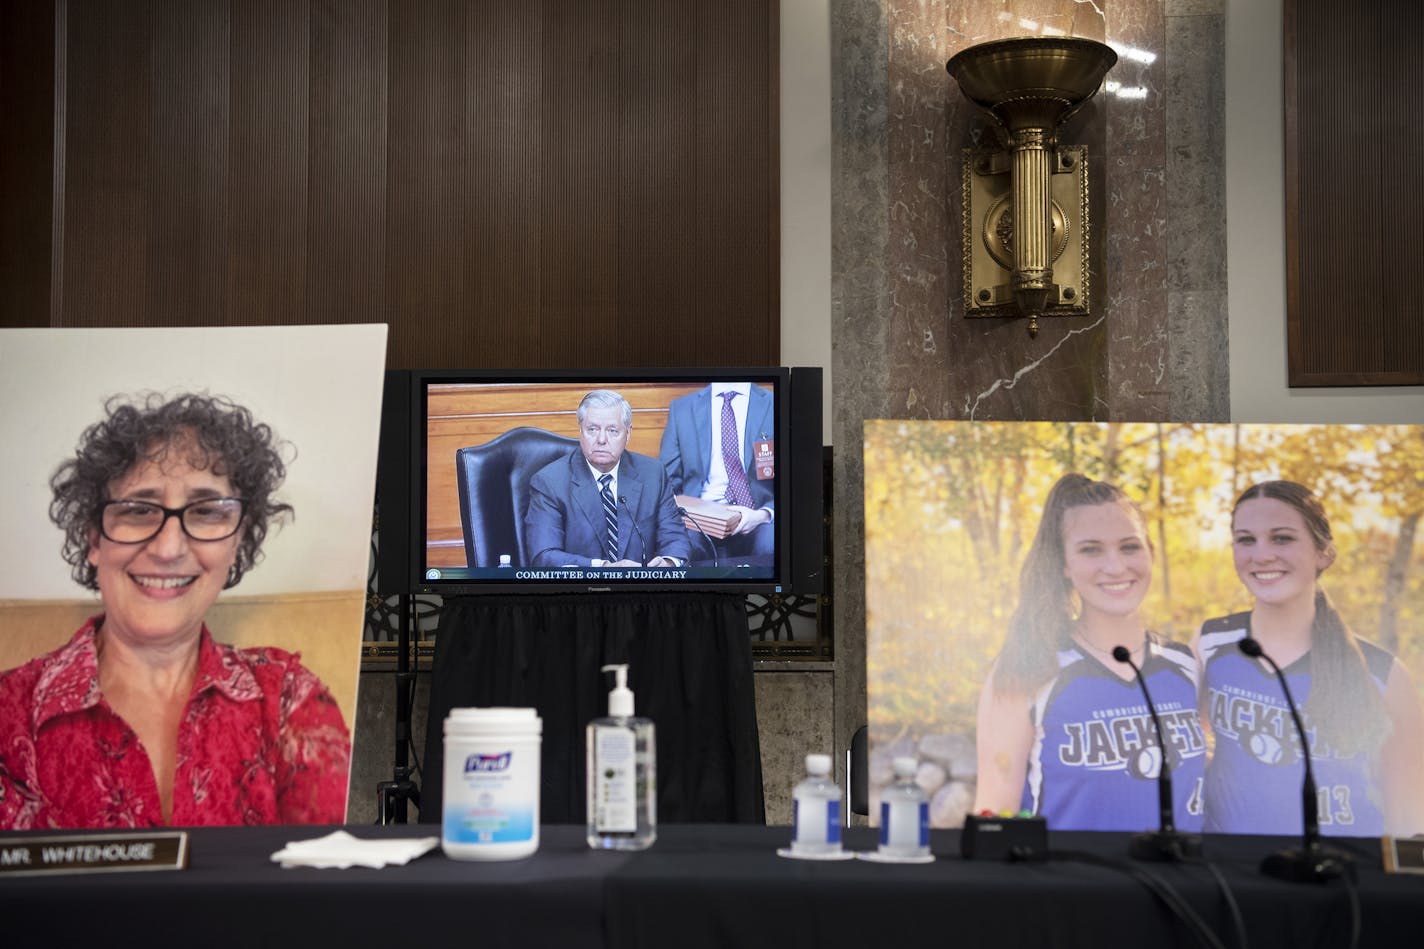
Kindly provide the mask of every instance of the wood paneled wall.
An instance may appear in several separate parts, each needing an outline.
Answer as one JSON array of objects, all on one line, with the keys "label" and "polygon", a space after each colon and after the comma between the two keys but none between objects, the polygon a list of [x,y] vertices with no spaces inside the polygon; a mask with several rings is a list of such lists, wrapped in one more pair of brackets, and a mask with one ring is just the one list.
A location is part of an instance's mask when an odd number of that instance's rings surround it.
[{"label": "wood paneled wall", "polygon": [[[0,152],[0,197],[6,224],[0,249],[0,326],[137,326],[389,322],[392,367],[778,364],[779,360],[776,114],[776,5],[750,0],[20,0],[6,7],[5,23],[49,34],[50,50],[0,58],[0,103],[30,102],[30,112],[6,110]],[[52,223],[49,203],[14,204],[40,184],[59,214]]]},{"label": "wood paneled wall", "polygon": [[[0,3],[0,325],[46,325],[50,318],[50,271],[53,198],[55,79],[55,13],[52,0],[6,0]],[[26,318],[29,322],[11,322],[11,315]]]},{"label": "wood paneled wall", "polygon": [[1288,358],[1290,386],[1424,385],[1424,325],[1417,274],[1424,251],[1424,191],[1416,181],[1424,156],[1424,111],[1420,104],[1424,73],[1418,45],[1424,34],[1424,5],[1417,0],[1387,0],[1345,7],[1323,0],[1285,0],[1286,217]]}]

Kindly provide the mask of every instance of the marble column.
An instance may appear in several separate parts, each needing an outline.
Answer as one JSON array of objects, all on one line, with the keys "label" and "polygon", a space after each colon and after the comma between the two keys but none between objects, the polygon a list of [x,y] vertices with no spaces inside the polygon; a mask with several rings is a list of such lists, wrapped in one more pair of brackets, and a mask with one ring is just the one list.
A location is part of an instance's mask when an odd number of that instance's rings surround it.
[{"label": "marble column", "polygon": [[[1223,141],[1224,0],[832,0],[833,144],[833,351],[836,523],[836,742],[841,748],[865,716],[862,422],[869,418],[1017,420],[1228,420]],[[995,39],[1055,32],[1109,42],[1120,55],[1104,89],[1063,128],[1062,141],[1087,146],[1091,190],[1092,302],[1088,316],[1044,319],[1037,339],[1029,337],[1023,319],[963,317],[960,154],[992,133],[944,70],[947,58],[967,46]]]}]

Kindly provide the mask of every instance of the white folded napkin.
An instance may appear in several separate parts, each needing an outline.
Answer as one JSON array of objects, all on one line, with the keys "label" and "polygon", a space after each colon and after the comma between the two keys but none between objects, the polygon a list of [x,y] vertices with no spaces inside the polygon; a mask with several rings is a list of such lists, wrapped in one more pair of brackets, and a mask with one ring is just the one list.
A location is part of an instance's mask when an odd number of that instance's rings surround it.
[{"label": "white folded napkin", "polygon": [[348,868],[354,866],[377,868],[389,865],[403,865],[437,847],[441,841],[439,837],[407,839],[359,839],[339,829],[323,837],[301,841],[290,842],[282,849],[272,854],[270,859],[284,867]]}]

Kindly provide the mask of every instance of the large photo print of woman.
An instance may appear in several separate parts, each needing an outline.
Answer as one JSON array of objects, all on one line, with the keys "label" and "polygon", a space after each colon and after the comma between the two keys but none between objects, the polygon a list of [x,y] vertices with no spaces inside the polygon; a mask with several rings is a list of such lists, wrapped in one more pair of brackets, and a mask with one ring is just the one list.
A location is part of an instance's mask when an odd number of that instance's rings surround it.
[{"label": "large photo print of woman", "polygon": [[[7,387],[42,368],[69,366],[83,383],[55,400],[43,426],[26,435],[13,416],[4,424],[8,444],[26,444],[8,475],[0,616],[0,829],[339,823],[345,814],[375,450],[384,328],[307,328],[5,333],[6,358],[23,351],[30,359],[7,367]],[[104,365],[83,366],[93,353],[91,335],[106,338]],[[166,357],[134,386],[148,355]],[[356,372],[338,387],[325,387],[338,369]]]},{"label": "large photo print of woman", "polygon": [[[1303,716],[1316,782],[1321,833],[1348,837],[1424,831],[1424,729],[1419,686],[1424,658],[1424,557],[1415,541],[1424,503],[1424,430],[1413,426],[1294,426],[1121,423],[876,422],[865,429],[867,646],[872,802],[896,755],[916,755],[936,826],[959,826],[967,813],[1036,813],[1058,829],[1145,830],[1157,828],[1157,779],[1164,761],[1172,774],[1177,829],[1237,833],[1300,833],[1303,752],[1276,675],[1265,661],[1242,654],[1247,637],[1280,666]],[[1161,741],[1132,667],[1139,668],[1162,724]]]}]

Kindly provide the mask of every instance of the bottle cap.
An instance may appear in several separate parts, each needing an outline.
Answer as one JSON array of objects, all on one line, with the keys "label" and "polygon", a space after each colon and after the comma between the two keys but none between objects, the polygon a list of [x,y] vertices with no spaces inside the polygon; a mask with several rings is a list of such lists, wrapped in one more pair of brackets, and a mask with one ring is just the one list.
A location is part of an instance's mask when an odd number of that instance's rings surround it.
[{"label": "bottle cap", "polygon": [[615,687],[608,693],[608,713],[610,717],[632,717],[634,713],[634,694],[627,686],[627,664],[611,664],[601,667],[603,672],[615,672]]},{"label": "bottle cap", "polygon": [[916,774],[918,770],[918,762],[916,758],[908,756],[900,756],[893,759],[892,766],[895,777],[902,780],[908,780],[913,778]]},{"label": "bottle cap", "polygon": [[808,754],[805,760],[805,764],[807,773],[813,776],[825,776],[829,775],[831,767],[831,756],[824,754]]}]

